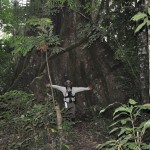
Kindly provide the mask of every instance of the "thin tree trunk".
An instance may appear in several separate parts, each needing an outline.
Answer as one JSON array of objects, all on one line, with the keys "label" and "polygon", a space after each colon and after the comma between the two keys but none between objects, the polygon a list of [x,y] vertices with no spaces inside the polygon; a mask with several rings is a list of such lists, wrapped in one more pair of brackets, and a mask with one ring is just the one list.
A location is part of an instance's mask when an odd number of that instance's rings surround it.
[{"label": "thin tree trunk", "polygon": [[[53,102],[53,106],[56,112],[57,120],[57,128],[61,130],[62,128],[62,117],[60,108],[57,102],[54,98],[54,94],[53,89],[50,85],[51,90],[52,98]],[[47,51],[46,49],[46,61],[47,71],[49,79],[50,84],[51,86],[52,84],[52,82],[50,72],[48,60]]]},{"label": "thin tree trunk", "polygon": [[140,72],[140,82],[141,94],[142,102],[147,103],[149,102],[149,65],[148,50],[148,34],[146,29],[143,30],[143,31],[139,33],[138,38],[139,43],[138,46],[138,54],[139,58]]},{"label": "thin tree trunk", "polygon": [[[145,28],[139,32],[138,37],[138,54],[139,58],[140,74],[140,81],[141,95],[141,99],[143,103],[148,103],[149,101],[149,64],[148,47],[148,32],[147,28]],[[140,3],[138,3],[138,8],[140,12],[143,12],[145,7],[146,2],[147,1],[144,0],[140,1]]]},{"label": "thin tree trunk", "polygon": [[148,46],[149,58],[149,96],[150,94],[150,29],[148,29]]},{"label": "thin tree trunk", "polygon": [[[106,0],[106,5],[105,3],[106,7],[105,5],[106,9],[106,24],[107,28],[109,28],[110,24],[110,20],[109,22],[110,18],[110,14],[108,13],[110,13],[109,6],[110,0]],[[110,38],[110,34],[107,34],[107,41],[109,44]],[[107,30],[108,30],[109,29],[107,29]]]}]

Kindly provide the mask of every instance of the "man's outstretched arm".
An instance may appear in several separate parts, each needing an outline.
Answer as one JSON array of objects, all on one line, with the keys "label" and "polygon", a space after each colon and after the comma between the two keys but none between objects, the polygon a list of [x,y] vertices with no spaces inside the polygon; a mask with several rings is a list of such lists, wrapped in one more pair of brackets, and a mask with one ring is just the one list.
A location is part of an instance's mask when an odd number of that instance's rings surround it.
[{"label": "man's outstretched arm", "polygon": [[92,90],[93,89],[89,86],[87,87],[74,87],[74,92],[77,93],[79,92]]},{"label": "man's outstretched arm", "polygon": [[46,87],[51,87],[56,89],[62,92],[64,92],[65,87],[61,86],[55,85],[46,84]]}]

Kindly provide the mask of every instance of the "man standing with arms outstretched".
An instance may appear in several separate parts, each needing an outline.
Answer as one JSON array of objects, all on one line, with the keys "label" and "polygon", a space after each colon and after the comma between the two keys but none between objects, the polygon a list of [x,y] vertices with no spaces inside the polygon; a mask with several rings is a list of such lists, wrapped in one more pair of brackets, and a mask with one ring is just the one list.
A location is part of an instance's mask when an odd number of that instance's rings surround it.
[{"label": "man standing with arms outstretched", "polygon": [[[72,87],[72,82],[69,80],[68,80],[64,83],[65,85],[66,86],[51,85],[52,88],[54,88],[62,92],[63,96],[64,96],[64,100],[65,108],[69,109],[69,112],[71,116],[70,117],[73,122],[75,118],[75,113],[76,109],[75,104],[75,94],[79,92],[92,90],[92,88],[90,86],[86,87]],[[50,86],[48,83],[47,87],[49,87]]]}]

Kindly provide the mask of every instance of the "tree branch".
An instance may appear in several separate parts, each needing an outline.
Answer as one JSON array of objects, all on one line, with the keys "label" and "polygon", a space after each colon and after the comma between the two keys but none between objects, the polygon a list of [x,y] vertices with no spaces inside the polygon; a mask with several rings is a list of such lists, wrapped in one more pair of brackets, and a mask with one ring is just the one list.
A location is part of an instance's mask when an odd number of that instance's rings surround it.
[{"label": "tree branch", "polygon": [[[76,48],[87,41],[89,37],[86,37],[82,39],[76,43],[75,43],[70,46],[66,48],[62,51],[60,53],[56,53],[49,56],[48,55],[48,60],[55,58],[55,57],[65,53],[72,50]],[[43,72],[44,68],[45,70],[46,64],[46,60],[41,67],[38,74],[41,74],[39,73]]]},{"label": "tree branch", "polygon": [[[49,56],[48,55],[48,60],[52,59],[56,57],[57,57],[57,56],[69,51],[74,49],[75,48],[76,48],[87,41],[88,41],[88,38],[90,37],[86,37],[82,39],[76,43],[75,43],[68,47],[64,49],[64,50],[57,54],[58,53],[53,54]],[[27,72],[30,70],[30,66],[28,63],[28,66],[22,70],[15,80],[14,81],[13,83],[7,91],[9,91],[16,88],[16,86],[20,81],[21,79],[22,81],[22,78],[26,73]],[[46,66],[46,61],[45,61],[40,68],[38,74],[39,75],[42,73]]]}]

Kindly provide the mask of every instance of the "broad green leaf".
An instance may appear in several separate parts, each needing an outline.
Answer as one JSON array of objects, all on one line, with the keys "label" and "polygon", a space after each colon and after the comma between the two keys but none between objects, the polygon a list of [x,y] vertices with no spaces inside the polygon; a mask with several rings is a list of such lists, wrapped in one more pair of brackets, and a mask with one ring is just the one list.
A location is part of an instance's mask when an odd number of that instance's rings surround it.
[{"label": "broad green leaf", "polygon": [[135,100],[131,99],[129,99],[129,104],[134,105],[138,104],[137,103]]},{"label": "broad green leaf", "polygon": [[132,138],[132,134],[129,134],[124,137],[123,138],[122,140],[121,138],[121,143],[124,145],[125,144]]},{"label": "broad green leaf", "polygon": [[125,118],[127,119],[122,119],[121,121],[122,125],[125,125],[129,120],[131,123],[131,119],[129,118]]},{"label": "broad green leaf", "polygon": [[126,134],[132,134],[133,130],[132,128],[126,127]]},{"label": "broad green leaf", "polygon": [[[131,134],[133,130],[132,128],[124,127],[122,127],[120,133],[119,131],[118,137],[121,137],[119,136],[127,138],[128,140],[128,136],[126,135],[130,135],[129,139],[130,137],[131,139]],[[124,135],[125,136],[123,136],[123,135]]]},{"label": "broad green leaf", "polygon": [[150,26],[150,20],[147,21],[147,26]]},{"label": "broad green leaf", "polygon": [[150,110],[150,106],[146,106],[142,105],[140,106],[141,108],[141,110]]},{"label": "broad green leaf", "polygon": [[120,107],[114,110],[116,111],[113,113],[113,117],[116,113],[123,112],[131,113],[132,110],[130,108],[121,106],[122,107]]},{"label": "broad green leaf", "polygon": [[139,13],[135,15],[131,18],[131,20],[136,21],[141,20],[139,19],[143,19],[148,16],[144,13]]},{"label": "broad green leaf", "polygon": [[146,122],[142,122],[139,127],[141,130],[143,128],[145,123],[147,122],[145,121]]},{"label": "broad green leaf", "polygon": [[144,128],[143,126],[142,132],[145,133],[146,129],[150,128],[150,120],[148,120],[148,121],[144,123]]},{"label": "broad green leaf", "polygon": [[150,16],[150,7],[148,7],[148,13]]},{"label": "broad green leaf", "polygon": [[142,150],[146,150],[150,149],[150,144],[147,144],[142,142],[141,145]]},{"label": "broad green leaf", "polygon": [[142,26],[143,28],[146,23],[147,22],[145,22],[142,23],[136,28],[135,33],[137,33],[141,28],[142,30]]},{"label": "broad green leaf", "polygon": [[134,142],[129,142],[126,144],[129,149],[134,150],[135,146],[136,148],[136,143]]},{"label": "broad green leaf", "polygon": [[127,149],[126,143],[127,144],[131,139],[132,135],[131,134],[127,135],[124,135],[124,134],[118,138],[119,144],[122,148],[125,148],[123,150]]},{"label": "broad green leaf", "polygon": [[122,119],[117,121],[109,126],[110,127],[117,125],[120,123],[123,125],[125,125],[128,121],[132,121],[131,120],[128,116],[128,118]]}]

